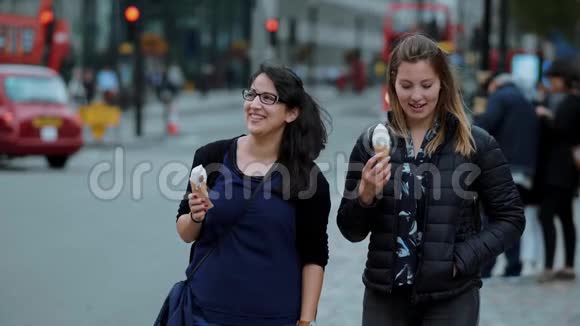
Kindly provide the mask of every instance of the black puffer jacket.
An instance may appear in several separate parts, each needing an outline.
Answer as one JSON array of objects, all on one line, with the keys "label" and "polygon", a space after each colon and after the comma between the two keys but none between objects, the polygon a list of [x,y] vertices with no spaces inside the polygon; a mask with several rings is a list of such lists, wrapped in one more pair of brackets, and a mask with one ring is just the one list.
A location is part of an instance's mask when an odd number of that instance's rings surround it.
[{"label": "black puffer jacket", "polygon": [[[523,207],[506,161],[495,140],[486,131],[474,126],[472,132],[476,145],[476,153],[468,158],[454,152],[454,139],[457,122],[454,118],[447,118],[447,131],[445,141],[430,159],[431,169],[426,174],[427,181],[425,215],[419,218],[422,224],[423,240],[418,256],[419,261],[412,301],[438,300],[454,296],[474,286],[481,286],[479,271],[482,265],[514,244],[522,234],[525,224]],[[360,180],[362,167],[374,153],[370,144],[372,128],[361,134],[351,154],[344,195],[340,205],[337,221],[342,234],[352,242],[363,241],[370,232],[369,250],[363,280],[366,287],[389,294],[393,287],[395,250],[398,208],[395,198],[399,191],[395,185],[401,174],[396,172],[401,168],[404,142],[400,141],[391,155],[392,177],[385,187],[382,198],[371,207],[362,207],[356,198],[357,186]],[[492,222],[481,231],[479,208],[481,202]],[[457,266],[458,274],[453,278],[453,263]],[[479,170],[481,174],[472,180],[478,174],[465,171]],[[418,169],[430,168],[426,165]]]}]

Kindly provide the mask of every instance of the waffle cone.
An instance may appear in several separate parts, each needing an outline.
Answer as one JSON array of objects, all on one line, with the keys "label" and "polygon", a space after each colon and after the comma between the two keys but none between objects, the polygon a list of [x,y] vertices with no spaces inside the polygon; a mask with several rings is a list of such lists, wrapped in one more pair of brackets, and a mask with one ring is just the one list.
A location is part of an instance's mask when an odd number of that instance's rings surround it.
[{"label": "waffle cone", "polygon": [[386,156],[390,155],[390,147],[388,146],[374,146],[374,150],[376,154],[383,152],[387,155]]}]

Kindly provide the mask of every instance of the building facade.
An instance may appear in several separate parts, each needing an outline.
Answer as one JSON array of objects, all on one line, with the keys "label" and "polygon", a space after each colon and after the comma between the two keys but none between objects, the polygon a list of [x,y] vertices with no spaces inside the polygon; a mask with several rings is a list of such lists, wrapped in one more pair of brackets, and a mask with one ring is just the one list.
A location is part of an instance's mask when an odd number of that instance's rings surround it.
[{"label": "building facade", "polygon": [[[146,54],[146,69],[150,70],[165,64],[174,63],[179,64],[188,80],[196,82],[204,69],[211,72],[211,87],[233,86],[244,84],[250,69],[248,51],[250,40],[250,19],[254,0],[174,0],[170,1],[150,0],[53,0],[53,9],[55,16],[68,22],[71,32],[70,66],[78,66],[97,69],[105,65],[115,65],[121,55],[120,46],[127,41],[128,28],[124,18],[124,9],[129,5],[136,5],[140,11],[142,44]],[[29,16],[38,15],[41,0],[0,0],[0,12]]]},{"label": "building facade", "polygon": [[[247,76],[262,62],[273,61],[293,67],[304,77],[313,82],[334,79],[346,66],[345,55],[356,48],[363,61],[370,65],[375,57],[380,56],[384,41],[383,26],[389,3],[403,1],[389,0],[175,0],[170,1],[154,0],[54,0],[54,9],[57,16],[67,19],[71,28],[71,60],[73,65],[98,68],[105,64],[117,62],[120,45],[127,40],[127,26],[123,16],[123,9],[130,4],[135,4],[140,8],[143,33],[148,49],[146,63],[147,69],[154,69],[162,63],[177,63],[189,80],[198,83],[203,77],[210,82],[210,87],[240,86],[245,84]],[[450,6],[454,21],[463,25],[468,37],[481,20],[471,18],[481,12],[481,4],[457,0],[438,0]],[[37,10],[40,0],[0,0],[0,12],[16,12],[33,15]],[[276,46],[271,44],[269,33],[264,26],[267,18],[276,18],[279,23]]]},{"label": "building facade", "polygon": [[155,35],[168,46],[162,60],[179,64],[189,79],[196,81],[203,75],[209,75],[210,87],[238,86],[245,83],[245,76],[249,75],[248,55],[247,51],[250,40],[250,14],[253,8],[251,0],[240,0],[236,1],[222,0],[174,0],[170,1],[148,0],[143,0],[144,21],[143,32],[147,35]]},{"label": "building facade", "polygon": [[[250,52],[254,69],[260,63],[266,61],[274,61],[294,67],[303,76],[312,81],[320,81],[336,78],[345,65],[345,55],[354,49],[359,49],[363,60],[369,62],[381,52],[383,38],[382,34],[384,18],[389,1],[379,0],[296,0],[292,1],[274,0],[257,0],[252,17],[252,40]],[[264,22],[269,18],[277,18],[280,24],[278,35],[278,44],[274,47],[270,46],[268,34],[264,27]]]}]

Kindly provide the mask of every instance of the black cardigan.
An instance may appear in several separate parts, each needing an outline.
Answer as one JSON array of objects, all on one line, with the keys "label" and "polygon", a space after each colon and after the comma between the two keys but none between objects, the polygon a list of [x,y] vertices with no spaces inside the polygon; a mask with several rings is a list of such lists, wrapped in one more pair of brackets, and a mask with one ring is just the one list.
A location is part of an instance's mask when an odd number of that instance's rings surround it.
[{"label": "black cardigan", "polygon": [[[303,265],[310,264],[314,264],[325,267],[328,261],[329,256],[327,227],[329,214],[331,206],[329,189],[329,185],[326,179],[315,163],[312,161],[312,168],[316,170],[316,189],[313,184],[310,188],[315,190],[311,197],[304,199],[293,198],[289,199],[296,205],[296,242],[300,257]],[[231,139],[223,140],[210,143],[196,150],[193,161],[192,168],[201,164],[205,167],[209,166],[210,164],[223,163],[224,155],[239,137]],[[187,196],[191,191],[191,186],[188,181],[184,197],[180,204],[178,209],[177,218],[182,215],[190,212]],[[217,173],[208,173],[208,188],[211,188],[219,174]],[[191,250],[190,257],[190,262],[193,256],[194,243]]]}]

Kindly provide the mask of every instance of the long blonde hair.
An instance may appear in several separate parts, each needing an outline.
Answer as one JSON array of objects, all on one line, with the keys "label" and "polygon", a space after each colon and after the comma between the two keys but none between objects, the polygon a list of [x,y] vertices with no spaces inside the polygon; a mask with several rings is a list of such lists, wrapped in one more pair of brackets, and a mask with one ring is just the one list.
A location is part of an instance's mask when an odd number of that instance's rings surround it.
[{"label": "long blonde hair", "polygon": [[456,82],[445,54],[434,41],[420,34],[413,34],[401,40],[392,52],[387,75],[388,85],[388,93],[392,111],[391,128],[396,135],[407,135],[408,129],[403,109],[396,94],[395,84],[399,66],[404,62],[413,63],[424,60],[430,63],[441,81],[441,88],[437,105],[435,111],[440,124],[439,132],[426,146],[426,154],[431,156],[444,141],[448,129],[446,116],[449,112],[457,119],[458,123],[456,134],[455,152],[467,157],[475,152],[475,143],[471,131],[471,126],[466,115]]}]

